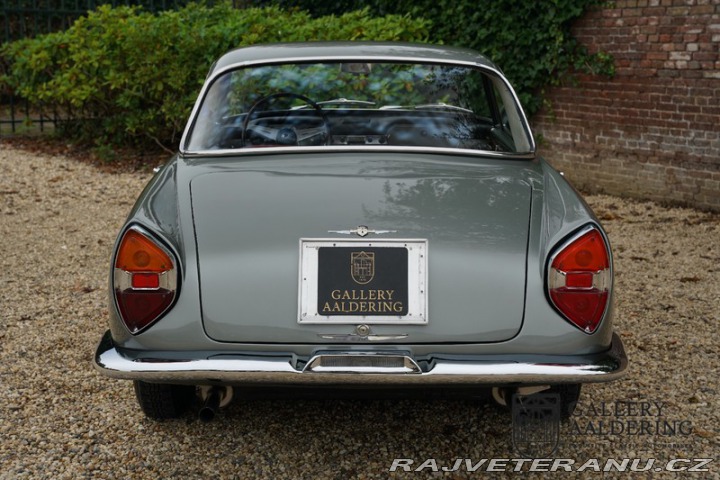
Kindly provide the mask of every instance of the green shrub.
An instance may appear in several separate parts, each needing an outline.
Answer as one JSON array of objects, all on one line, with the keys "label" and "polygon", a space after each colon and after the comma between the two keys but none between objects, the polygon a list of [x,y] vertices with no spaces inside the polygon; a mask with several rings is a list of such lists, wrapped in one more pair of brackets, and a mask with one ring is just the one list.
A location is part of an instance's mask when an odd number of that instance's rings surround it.
[{"label": "green shrub", "polygon": [[315,0],[250,0],[255,4],[275,4],[287,9],[295,8],[308,11],[313,15],[337,14],[359,8],[369,8],[371,12],[382,15],[402,12],[433,20],[430,41],[471,48],[484,54],[500,66],[515,88],[525,108],[532,114],[542,106],[542,91],[545,86],[557,83],[573,70],[611,75],[614,71],[612,58],[605,54],[590,55],[572,36],[570,30],[572,22],[581,16],[586,9],[601,4],[605,0],[556,0],[534,1],[500,0],[412,0],[337,0],[333,2],[319,2]]},{"label": "green shrub", "polygon": [[167,148],[175,148],[195,99],[211,64],[223,53],[233,48],[259,43],[310,40],[381,40],[422,41],[427,39],[429,23],[402,14],[373,18],[367,9],[336,16],[313,18],[305,12],[286,12],[277,7],[235,9],[227,2],[210,8],[196,3],[178,10],[152,14],[133,7],[101,7],[76,21],[68,30],[11,43],[0,48],[0,56],[6,71],[0,82],[31,102],[59,109],[63,118],[61,131],[73,138],[98,145],[143,145],[152,141]]}]

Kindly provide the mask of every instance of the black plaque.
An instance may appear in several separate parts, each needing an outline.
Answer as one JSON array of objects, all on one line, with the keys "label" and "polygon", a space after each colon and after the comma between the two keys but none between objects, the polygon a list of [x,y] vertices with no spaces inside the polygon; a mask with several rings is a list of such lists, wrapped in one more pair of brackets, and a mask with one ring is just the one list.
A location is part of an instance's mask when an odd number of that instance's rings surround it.
[{"label": "black plaque", "polygon": [[318,253],[318,314],[322,316],[405,316],[408,312],[408,249],[403,247],[320,247]]}]

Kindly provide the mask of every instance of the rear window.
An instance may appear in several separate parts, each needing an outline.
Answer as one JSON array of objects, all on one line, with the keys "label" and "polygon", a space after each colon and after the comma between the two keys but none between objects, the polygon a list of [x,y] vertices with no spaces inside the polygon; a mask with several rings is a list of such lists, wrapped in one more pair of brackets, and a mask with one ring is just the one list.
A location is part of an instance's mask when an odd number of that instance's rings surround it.
[{"label": "rear window", "polygon": [[[187,151],[242,150],[266,147],[378,146],[452,148],[511,153],[526,152],[530,145],[519,108],[514,101],[514,96],[502,81],[479,69],[467,66],[421,63],[373,62],[331,62],[327,63],[301,63],[254,66],[228,71],[213,80],[194,119],[187,144]],[[515,130],[506,112],[515,112]],[[503,105],[509,101],[514,105]]]}]

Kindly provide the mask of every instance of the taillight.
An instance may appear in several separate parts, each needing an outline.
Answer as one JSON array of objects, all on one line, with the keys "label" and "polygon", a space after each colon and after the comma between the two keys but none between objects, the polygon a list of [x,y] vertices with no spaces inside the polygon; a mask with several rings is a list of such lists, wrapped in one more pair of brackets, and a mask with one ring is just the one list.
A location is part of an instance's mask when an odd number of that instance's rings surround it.
[{"label": "taillight", "polygon": [[125,232],[121,240],[115,257],[113,281],[113,286],[116,302],[121,318],[132,334],[138,333],[160,318],[169,308],[175,299],[177,287],[177,270],[172,253],[139,229],[134,227]]},{"label": "taillight", "polygon": [[600,231],[595,226],[588,226],[582,230],[559,249],[551,258],[548,274],[548,291],[552,304],[564,317],[587,333],[593,333],[597,328],[607,308],[612,280],[609,249]]}]

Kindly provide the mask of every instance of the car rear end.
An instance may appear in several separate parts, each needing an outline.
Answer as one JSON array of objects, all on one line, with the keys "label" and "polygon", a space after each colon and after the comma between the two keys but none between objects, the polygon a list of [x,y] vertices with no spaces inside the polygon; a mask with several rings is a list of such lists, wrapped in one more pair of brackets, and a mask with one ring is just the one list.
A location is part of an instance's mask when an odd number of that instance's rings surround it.
[{"label": "car rear end", "polygon": [[[565,406],[577,399],[580,384],[620,379],[628,365],[621,341],[613,332],[612,256],[607,236],[590,210],[563,177],[534,153],[533,138],[513,90],[492,64],[468,51],[414,46],[330,45],[260,47],[231,53],[219,61],[202,92],[183,141],[183,150],[156,175],[138,200],[117,240],[110,273],[110,327],[96,351],[95,366],[106,376],[134,380],[138,400],[147,415],[160,419],[179,415],[198,391],[209,412],[230,401],[233,389],[260,386],[346,386],[356,388],[493,388],[500,403],[512,392],[531,393],[550,388],[561,390]],[[237,90],[265,77],[298,90],[308,87],[299,74],[310,71],[342,78],[316,103],[308,93],[239,94]],[[347,81],[360,91],[374,74],[393,75],[385,89],[371,90],[365,98],[346,99]],[[471,110],[459,91],[485,96],[481,106]],[[290,55],[303,59],[328,58],[316,65],[284,63]],[[419,101],[406,93],[442,95],[443,101]],[[256,62],[259,73],[245,71]],[[413,90],[411,79],[425,86]]]}]

